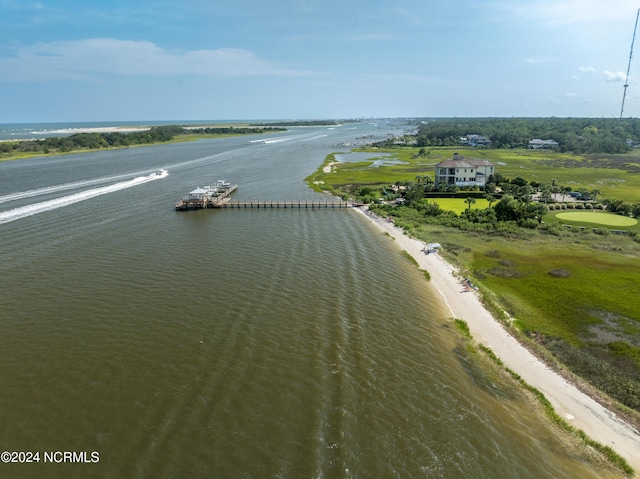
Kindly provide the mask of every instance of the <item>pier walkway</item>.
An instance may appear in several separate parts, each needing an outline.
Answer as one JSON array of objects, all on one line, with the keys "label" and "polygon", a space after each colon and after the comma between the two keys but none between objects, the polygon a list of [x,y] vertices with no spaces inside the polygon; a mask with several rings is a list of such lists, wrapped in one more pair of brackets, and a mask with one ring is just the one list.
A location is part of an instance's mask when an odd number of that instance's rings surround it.
[{"label": "pier walkway", "polygon": [[212,208],[216,209],[225,208],[246,208],[271,209],[275,208],[296,209],[342,209],[362,206],[362,204],[349,201],[322,201],[314,200],[292,201],[259,200],[243,201],[229,201],[229,197],[215,201],[211,201],[206,199],[197,201],[179,202],[176,206],[176,210],[182,211],[200,209],[207,209]]},{"label": "pier walkway", "polygon": [[298,209],[309,208],[324,208],[328,209],[343,208],[348,208],[360,206],[359,203],[344,201],[314,201],[310,200],[302,201],[279,201],[257,200],[251,201],[230,201],[222,203],[217,206],[219,208],[261,208],[265,209],[270,208],[294,208]]},{"label": "pier walkway", "polygon": [[252,208],[271,209],[276,208],[303,209],[341,209],[362,206],[362,204],[351,201],[329,200],[324,201],[320,200],[292,200],[288,201],[270,200],[230,201],[230,195],[237,190],[238,184],[232,185],[225,180],[218,180],[215,187],[208,186],[195,189],[176,203],[175,208],[178,211],[215,208]]}]

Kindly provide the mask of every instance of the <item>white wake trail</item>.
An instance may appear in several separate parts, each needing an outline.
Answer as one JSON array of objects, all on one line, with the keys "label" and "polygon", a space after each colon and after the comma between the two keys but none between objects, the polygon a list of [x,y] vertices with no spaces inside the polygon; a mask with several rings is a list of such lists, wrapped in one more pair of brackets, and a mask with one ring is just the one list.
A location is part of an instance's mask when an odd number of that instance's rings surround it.
[{"label": "white wake trail", "polygon": [[93,180],[88,180],[52,186],[31,190],[13,193],[6,195],[0,197],[0,204],[2,203],[19,200],[21,199],[44,195],[81,187],[104,183],[126,177],[126,175],[121,175],[121,176],[106,178],[101,178]]},{"label": "white wake trail", "polygon": [[32,204],[0,212],[0,224],[11,222],[20,219],[40,213],[53,210],[99,196],[111,193],[167,177],[169,173],[165,170],[161,170],[160,172],[107,186],[91,189],[66,196]]}]

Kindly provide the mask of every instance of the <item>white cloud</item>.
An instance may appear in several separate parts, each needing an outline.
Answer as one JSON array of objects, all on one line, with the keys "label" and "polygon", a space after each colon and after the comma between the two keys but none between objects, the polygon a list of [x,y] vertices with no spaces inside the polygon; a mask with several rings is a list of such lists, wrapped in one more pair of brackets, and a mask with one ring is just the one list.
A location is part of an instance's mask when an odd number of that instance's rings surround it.
[{"label": "white cloud", "polygon": [[624,82],[626,79],[626,75],[625,73],[620,71],[616,72],[613,72],[606,70],[602,72],[605,76],[607,82]]},{"label": "white cloud", "polygon": [[578,70],[583,73],[595,73],[598,71],[593,67],[579,67]]},{"label": "white cloud", "polygon": [[288,68],[262,59],[249,50],[230,48],[211,50],[172,51],[164,49],[151,42],[143,41],[133,41],[105,38],[98,38],[75,41],[61,41],[46,43],[40,43],[18,50],[13,57],[0,58],[0,81],[41,81],[53,79],[77,79],[94,77],[98,74],[107,74],[127,76],[145,76],[166,77],[184,75],[197,75],[217,77],[260,76],[298,76],[318,74],[313,72]]}]

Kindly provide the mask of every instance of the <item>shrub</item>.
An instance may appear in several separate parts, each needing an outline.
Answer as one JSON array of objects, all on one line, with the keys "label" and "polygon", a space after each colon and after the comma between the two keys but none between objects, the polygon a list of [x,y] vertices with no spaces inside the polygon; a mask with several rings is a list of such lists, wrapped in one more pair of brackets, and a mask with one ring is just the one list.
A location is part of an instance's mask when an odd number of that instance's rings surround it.
[{"label": "shrub", "polygon": [[522,227],[530,229],[534,229],[538,228],[539,224],[537,220],[532,218],[528,218],[528,219],[521,220],[517,223]]},{"label": "shrub", "polygon": [[575,208],[575,204],[573,203],[569,203],[567,204],[566,205],[567,209],[573,209]]},{"label": "shrub", "polygon": [[464,336],[471,339],[471,335],[469,327],[467,323],[463,320],[455,318],[453,318],[454,324],[457,330]]},{"label": "shrub", "polygon": [[584,204],[580,203],[576,203],[575,205],[575,209],[583,209],[585,208]]},{"label": "shrub", "polygon": [[589,210],[593,209],[593,205],[590,203],[588,203],[584,205],[584,208]]}]

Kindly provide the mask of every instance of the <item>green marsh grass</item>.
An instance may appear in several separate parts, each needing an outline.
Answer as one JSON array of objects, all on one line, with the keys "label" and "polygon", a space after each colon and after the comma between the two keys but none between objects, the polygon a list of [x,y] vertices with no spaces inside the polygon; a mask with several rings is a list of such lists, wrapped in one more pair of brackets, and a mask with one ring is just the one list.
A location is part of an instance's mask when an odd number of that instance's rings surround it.
[{"label": "green marsh grass", "polygon": [[[325,181],[322,189],[330,191],[338,190],[346,185],[389,184],[399,181],[413,181],[417,176],[434,175],[434,166],[441,161],[451,158],[455,152],[468,157],[488,160],[496,164],[496,171],[508,178],[522,177],[529,181],[534,181],[543,184],[551,184],[555,178],[556,184],[575,189],[600,190],[599,198],[616,198],[633,204],[640,201],[640,174],[616,167],[622,164],[619,160],[621,155],[615,155],[616,161],[609,155],[590,155],[589,157],[549,151],[478,149],[460,148],[428,148],[425,156],[418,156],[418,148],[405,147],[390,149],[358,149],[353,151],[371,153],[371,160],[340,164],[329,174],[323,173],[321,167],[313,176],[316,181]],[[380,158],[382,154],[388,154],[387,159],[398,159],[401,163],[389,166],[371,167],[376,158]],[[640,164],[640,151],[635,151],[625,156],[629,163]]]}]

